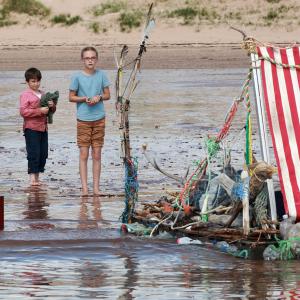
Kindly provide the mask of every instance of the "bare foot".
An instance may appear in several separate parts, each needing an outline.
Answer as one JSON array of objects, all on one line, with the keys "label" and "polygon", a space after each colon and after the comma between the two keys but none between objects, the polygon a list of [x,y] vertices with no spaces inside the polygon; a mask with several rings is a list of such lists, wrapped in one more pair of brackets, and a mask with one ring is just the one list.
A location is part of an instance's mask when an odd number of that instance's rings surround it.
[{"label": "bare foot", "polygon": [[100,192],[101,191],[97,190],[93,192],[93,196],[100,196]]},{"label": "bare foot", "polygon": [[40,185],[39,180],[39,174],[37,173],[30,173],[30,185],[33,186],[38,186]]},{"label": "bare foot", "polygon": [[81,195],[81,197],[88,197],[88,190],[82,190]]}]

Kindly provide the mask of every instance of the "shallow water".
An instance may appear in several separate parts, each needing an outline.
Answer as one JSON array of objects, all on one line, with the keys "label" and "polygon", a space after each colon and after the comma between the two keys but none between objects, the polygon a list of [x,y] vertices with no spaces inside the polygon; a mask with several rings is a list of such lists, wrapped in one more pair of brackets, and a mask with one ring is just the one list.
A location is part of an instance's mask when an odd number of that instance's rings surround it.
[{"label": "shallow water", "polygon": [[[299,262],[268,262],[237,259],[218,252],[209,246],[177,245],[175,239],[169,236],[158,238],[140,238],[121,234],[119,217],[123,209],[123,170],[119,155],[119,136],[113,101],[107,102],[107,126],[102,168],[101,187],[104,197],[80,198],[78,167],[78,152],[75,142],[75,106],[67,102],[67,92],[71,71],[49,71],[43,73],[43,87],[45,91],[59,90],[61,94],[57,112],[54,116],[54,124],[49,125],[49,157],[45,174],[43,179],[46,184],[40,188],[28,188],[24,139],[22,135],[22,121],[18,113],[18,96],[25,87],[23,80],[23,72],[1,72],[0,77],[0,154],[1,158],[0,195],[5,195],[5,229],[0,235],[0,299],[217,299],[298,299],[300,295],[300,279]],[[215,134],[221,127],[226,113],[234,98],[240,94],[240,88],[247,73],[245,69],[216,70],[146,70],[141,73],[139,85],[132,100],[130,121],[132,153],[138,157],[139,162],[140,202],[152,201],[164,194],[166,190],[179,190],[178,184],[158,173],[147,163],[140,150],[142,144],[147,143],[150,155],[155,157],[161,166],[171,173],[183,176],[189,164],[193,168],[193,161],[204,157],[203,142],[206,134]],[[241,105],[226,146],[232,148],[232,164],[241,169],[244,135],[240,133],[245,121],[246,109]],[[256,132],[254,111],[254,148],[259,159],[259,145]],[[221,155],[211,167],[215,168],[221,161]],[[114,73],[109,71],[110,80],[114,82]]]}]

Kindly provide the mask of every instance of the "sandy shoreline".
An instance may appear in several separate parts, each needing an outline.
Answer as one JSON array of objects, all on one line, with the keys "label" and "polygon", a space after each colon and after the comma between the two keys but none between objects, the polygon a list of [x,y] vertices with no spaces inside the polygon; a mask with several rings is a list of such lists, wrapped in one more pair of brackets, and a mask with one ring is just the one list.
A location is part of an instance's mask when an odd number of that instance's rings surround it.
[{"label": "sandy shoreline", "polygon": [[[300,7],[295,0],[279,1],[270,1],[260,0],[249,3],[240,0],[217,1],[219,0],[208,1],[205,5],[200,1],[195,7],[183,0],[166,0],[154,2],[153,14],[156,23],[153,30],[149,32],[148,51],[143,59],[143,69],[154,69],[247,68],[249,64],[249,59],[246,52],[240,48],[243,37],[240,32],[233,30],[232,26],[263,43],[267,42],[284,45],[299,43],[300,29],[295,13]],[[123,44],[131,45],[130,54],[133,58],[138,50],[138,46],[144,35],[143,22],[137,27],[122,31],[120,27],[120,15],[123,11],[121,8],[115,12],[107,10],[104,14],[96,15],[92,13],[100,7],[105,7],[105,1],[93,0],[88,1],[58,0],[40,0],[52,13],[46,18],[13,12],[9,19],[18,23],[14,25],[0,27],[1,38],[0,43],[0,70],[23,70],[31,66],[35,66],[45,70],[73,70],[81,67],[79,56],[81,48],[88,45],[94,45],[99,49],[101,61],[99,66],[105,69],[115,69],[113,50],[115,45],[119,52]],[[199,15],[190,22],[185,23],[183,17],[167,17],[169,13],[176,8],[189,9],[200,10],[207,15]],[[60,14],[80,15],[81,21],[70,26],[51,22],[51,18]],[[137,8],[145,15],[150,3],[139,0],[127,0],[127,10],[135,12]],[[98,26],[99,31],[93,31],[91,25]]]},{"label": "sandy shoreline", "polygon": [[[246,52],[241,47],[239,43],[221,44],[192,43],[188,44],[180,44],[148,45],[147,50],[143,58],[143,69],[187,69],[216,68],[247,68],[249,64],[249,59]],[[36,45],[18,46],[1,46],[0,71],[23,70],[31,66],[35,66],[43,70],[71,70],[81,68],[80,51],[85,45],[50,45],[40,46]],[[110,45],[105,47],[95,44],[100,54],[100,67],[106,69],[115,69],[114,50],[118,53],[123,45]],[[129,48],[129,57],[134,57],[138,50],[138,45],[131,45]]]}]

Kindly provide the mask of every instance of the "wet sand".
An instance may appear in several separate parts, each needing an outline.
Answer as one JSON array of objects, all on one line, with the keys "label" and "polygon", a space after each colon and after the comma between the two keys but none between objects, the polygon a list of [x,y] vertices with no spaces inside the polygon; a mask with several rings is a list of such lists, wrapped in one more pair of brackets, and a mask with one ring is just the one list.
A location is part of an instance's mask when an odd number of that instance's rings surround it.
[{"label": "wet sand", "polygon": [[[0,78],[2,84],[0,88],[0,151],[2,170],[0,174],[0,194],[5,196],[5,229],[0,235],[0,286],[0,296],[6,299],[45,297],[49,299],[186,299],[230,299],[234,297],[261,299],[278,299],[278,295],[291,292],[297,293],[298,262],[292,262],[287,266],[282,262],[266,265],[256,261],[242,261],[219,253],[208,247],[178,246],[174,237],[166,235],[152,239],[124,236],[120,231],[120,216],[124,208],[123,195],[124,171],[119,155],[119,135],[113,100],[106,103],[107,116],[105,144],[102,160],[101,190],[104,195],[99,198],[91,195],[86,199],[80,197],[80,184],[78,170],[78,151],[75,141],[76,133],[75,106],[67,101],[69,79],[73,71],[43,71],[42,87],[46,92],[58,89],[61,93],[53,124],[49,126],[49,155],[43,180],[46,184],[39,188],[28,188],[28,177],[26,173],[26,154],[21,130],[22,122],[18,110],[18,96],[24,88],[23,71],[1,71]],[[141,154],[141,145],[147,143],[150,156],[155,157],[160,165],[170,173],[183,177],[188,166],[193,168],[196,161],[205,156],[204,141],[207,134],[216,134],[223,124],[225,115],[234,98],[239,95],[242,83],[247,74],[247,68],[235,69],[218,69],[144,70],[139,75],[140,83],[131,101],[130,128],[132,153],[139,160],[139,203],[156,200],[168,190],[175,191],[181,189],[177,183],[154,170]],[[227,140],[232,152],[232,165],[237,168],[243,168],[243,129],[247,110],[241,105]],[[254,113],[254,149],[258,157],[260,152]],[[221,162],[222,152],[210,167],[217,169]],[[112,83],[116,72],[107,71]],[[89,169],[89,187],[91,191],[91,169]]]},{"label": "wet sand", "polygon": [[[149,44],[143,58],[142,69],[195,69],[210,68],[214,69],[219,68],[247,68],[250,63],[249,59],[245,50],[242,50],[240,44],[236,43],[209,44],[205,43],[192,43],[186,44],[166,44],[165,45]],[[32,45],[13,45],[11,46],[1,46],[0,71],[17,70],[24,70],[31,66],[35,66],[43,70],[71,70],[81,68],[80,51],[85,45],[50,45],[46,46]],[[101,67],[105,69],[115,69],[114,50],[117,54],[123,45],[111,45],[105,46],[94,44],[99,51]],[[138,51],[138,45],[129,45],[129,57],[134,58]]]}]

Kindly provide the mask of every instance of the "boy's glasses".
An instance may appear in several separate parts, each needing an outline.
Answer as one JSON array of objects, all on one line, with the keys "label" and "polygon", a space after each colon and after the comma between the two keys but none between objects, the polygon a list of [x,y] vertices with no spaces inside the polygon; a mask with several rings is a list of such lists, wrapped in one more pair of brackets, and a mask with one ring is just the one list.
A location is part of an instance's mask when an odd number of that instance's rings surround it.
[{"label": "boy's glasses", "polygon": [[92,60],[90,61],[96,61],[97,59],[97,57],[84,57],[83,60],[88,61]]}]

